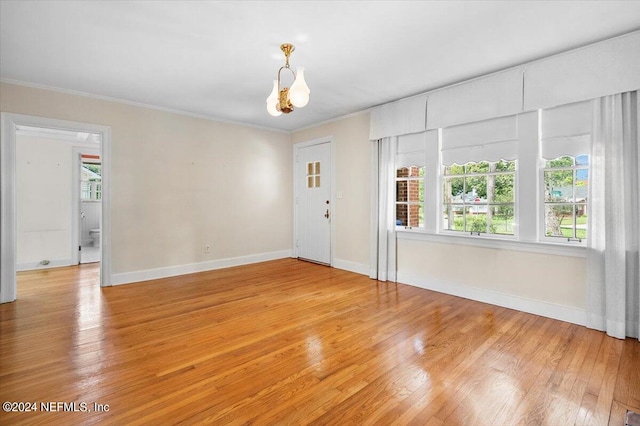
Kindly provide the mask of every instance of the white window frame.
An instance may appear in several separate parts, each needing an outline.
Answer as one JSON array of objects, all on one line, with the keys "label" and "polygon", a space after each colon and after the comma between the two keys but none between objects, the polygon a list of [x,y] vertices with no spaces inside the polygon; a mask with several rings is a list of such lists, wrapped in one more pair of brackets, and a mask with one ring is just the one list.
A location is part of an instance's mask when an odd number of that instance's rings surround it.
[{"label": "white window frame", "polygon": [[[415,231],[424,232],[426,221],[426,209],[425,205],[426,195],[426,165],[412,165],[407,168],[416,167],[423,170],[422,176],[412,177],[413,176],[403,177],[398,177],[397,172],[403,167],[407,167],[407,166],[400,166],[396,165],[394,171],[395,182],[394,191],[394,217],[396,229],[401,230]],[[423,217],[423,222],[422,226],[400,225],[397,224],[398,217],[397,216],[397,209],[398,205],[406,205],[408,212],[411,205],[418,205],[422,207]],[[422,202],[419,201],[415,202],[410,201],[407,195],[407,201],[398,201],[397,185],[399,181],[407,181],[408,186],[410,181],[422,181]]]},{"label": "white window frame", "polygon": [[[514,160],[501,160],[504,161],[515,161],[515,170],[511,171],[503,172],[469,173],[452,175],[446,175],[445,170],[447,166],[443,164],[440,165],[440,176],[439,183],[440,187],[439,210],[439,229],[442,234],[455,235],[464,235],[469,237],[480,238],[518,240],[518,228],[517,224],[518,212],[518,159]],[[514,177],[513,199],[514,217],[513,235],[505,234],[497,234],[485,232],[461,231],[448,229],[444,227],[444,182],[446,178],[463,178],[475,176],[503,175],[512,173]],[[489,207],[496,204],[486,202],[485,206]],[[488,161],[480,161],[475,163],[483,162],[492,163]]]},{"label": "white window frame", "polygon": [[[586,247],[589,236],[588,232],[585,239],[569,238],[546,235],[546,216],[545,209],[546,205],[545,188],[545,182],[544,175],[546,171],[552,171],[573,170],[574,180],[573,186],[575,187],[575,177],[578,170],[587,170],[589,178],[591,175],[591,158],[590,154],[580,154],[589,156],[589,164],[586,166],[575,166],[575,160],[577,156],[567,155],[565,156],[574,158],[574,165],[569,167],[555,168],[550,168],[546,167],[547,161],[552,161],[556,159],[549,160],[542,158],[540,160],[541,168],[540,166],[538,176],[539,182],[538,207],[537,211],[539,220],[539,241],[547,243],[569,245],[574,245]],[[583,204],[573,201],[561,204],[571,204],[575,206],[577,204]],[[587,200],[584,204],[588,210],[589,201],[587,197]]]}]

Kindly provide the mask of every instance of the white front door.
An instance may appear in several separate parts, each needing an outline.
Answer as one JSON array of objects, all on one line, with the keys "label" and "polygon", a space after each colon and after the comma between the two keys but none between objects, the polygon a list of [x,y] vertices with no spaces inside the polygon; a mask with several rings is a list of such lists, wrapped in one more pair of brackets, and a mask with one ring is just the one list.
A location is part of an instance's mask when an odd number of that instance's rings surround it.
[{"label": "white front door", "polygon": [[303,259],[326,264],[331,263],[331,185],[331,147],[329,142],[324,142],[296,149],[297,209],[297,249],[298,257]]}]

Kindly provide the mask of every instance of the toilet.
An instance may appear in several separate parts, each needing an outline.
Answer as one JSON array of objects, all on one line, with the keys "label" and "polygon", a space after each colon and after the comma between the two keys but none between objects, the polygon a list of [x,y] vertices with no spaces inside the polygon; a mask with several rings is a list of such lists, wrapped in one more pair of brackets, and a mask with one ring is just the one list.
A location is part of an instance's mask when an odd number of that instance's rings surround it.
[{"label": "toilet", "polygon": [[100,247],[100,229],[98,228],[96,229],[90,229],[89,232],[90,237],[93,239],[93,243],[92,246],[95,247]]}]

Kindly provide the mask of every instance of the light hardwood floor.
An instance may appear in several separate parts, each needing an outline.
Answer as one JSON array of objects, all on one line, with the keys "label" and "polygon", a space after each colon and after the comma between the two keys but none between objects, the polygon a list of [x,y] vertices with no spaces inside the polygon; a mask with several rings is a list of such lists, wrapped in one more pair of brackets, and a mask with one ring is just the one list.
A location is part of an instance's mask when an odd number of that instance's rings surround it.
[{"label": "light hardwood floor", "polygon": [[[626,408],[640,410],[640,342],[630,339],[622,341],[579,326],[399,284],[378,282],[357,274],[289,259],[129,285],[99,289],[97,264],[19,274],[18,301],[0,306],[0,401],[87,403],[88,412],[48,412],[0,413],[0,424],[202,424],[290,424],[345,425],[351,424],[448,425],[571,425],[576,424],[623,425]],[[93,412],[94,402],[108,405],[109,412]]]}]

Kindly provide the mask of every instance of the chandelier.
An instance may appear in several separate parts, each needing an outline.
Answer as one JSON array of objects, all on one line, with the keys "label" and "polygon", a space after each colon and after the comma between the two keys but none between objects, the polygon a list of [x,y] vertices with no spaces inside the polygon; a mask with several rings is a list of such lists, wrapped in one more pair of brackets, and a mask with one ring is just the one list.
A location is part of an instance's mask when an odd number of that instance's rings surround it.
[{"label": "chandelier", "polygon": [[[273,116],[278,116],[283,113],[288,114],[296,107],[301,108],[308,104],[310,91],[304,79],[304,68],[298,66],[296,74],[291,69],[289,63],[289,57],[296,48],[290,44],[282,44],[280,47],[284,54],[286,59],[286,64],[278,70],[277,80],[273,80],[273,89],[266,101],[267,105],[267,111]],[[281,73],[283,69],[289,70],[293,75],[294,81],[290,88],[285,87],[281,89]]]}]

